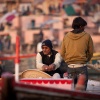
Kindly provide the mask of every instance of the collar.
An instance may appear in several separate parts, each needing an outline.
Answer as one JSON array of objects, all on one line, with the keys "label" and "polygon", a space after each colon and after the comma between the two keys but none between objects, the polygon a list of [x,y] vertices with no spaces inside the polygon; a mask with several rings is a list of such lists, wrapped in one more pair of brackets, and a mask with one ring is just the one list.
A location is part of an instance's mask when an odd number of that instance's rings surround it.
[{"label": "collar", "polygon": [[50,57],[52,54],[52,53],[46,56]]}]

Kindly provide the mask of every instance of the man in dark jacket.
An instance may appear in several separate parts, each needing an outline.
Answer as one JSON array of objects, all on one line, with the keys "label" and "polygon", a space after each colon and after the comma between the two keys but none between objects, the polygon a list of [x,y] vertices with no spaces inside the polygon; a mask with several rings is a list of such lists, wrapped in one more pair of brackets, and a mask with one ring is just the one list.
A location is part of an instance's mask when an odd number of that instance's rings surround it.
[{"label": "man in dark jacket", "polygon": [[36,67],[41,70],[47,73],[52,76],[56,73],[56,75],[54,76],[59,77],[61,73],[59,69],[62,59],[61,55],[59,54],[61,53],[56,52],[58,51],[53,50],[53,48],[52,44],[50,40],[46,40],[42,42],[42,51],[38,53],[37,52],[36,61]]}]

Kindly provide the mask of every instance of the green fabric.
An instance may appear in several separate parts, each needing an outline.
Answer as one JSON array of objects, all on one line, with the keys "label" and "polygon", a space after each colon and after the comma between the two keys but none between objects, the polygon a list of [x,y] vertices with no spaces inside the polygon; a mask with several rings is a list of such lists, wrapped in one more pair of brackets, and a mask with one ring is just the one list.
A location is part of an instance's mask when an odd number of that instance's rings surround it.
[{"label": "green fabric", "polygon": [[64,9],[67,15],[69,16],[76,15],[76,13],[74,9],[71,5],[69,5],[64,8]]}]

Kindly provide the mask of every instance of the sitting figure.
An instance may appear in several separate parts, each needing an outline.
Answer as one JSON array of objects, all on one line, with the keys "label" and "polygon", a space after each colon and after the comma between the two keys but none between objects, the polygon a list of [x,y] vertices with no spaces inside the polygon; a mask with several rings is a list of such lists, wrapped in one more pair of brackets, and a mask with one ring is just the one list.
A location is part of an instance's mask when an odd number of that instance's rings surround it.
[{"label": "sitting figure", "polygon": [[54,77],[52,78],[60,78],[61,77],[61,73],[59,68],[61,64],[62,60],[62,58],[60,54],[61,53],[59,53],[55,50],[53,50],[52,42],[51,41],[47,39],[48,40],[46,40],[42,42],[42,47],[41,45],[42,51],[38,53],[37,52],[36,61],[36,66],[38,69],[43,71],[52,76]]}]

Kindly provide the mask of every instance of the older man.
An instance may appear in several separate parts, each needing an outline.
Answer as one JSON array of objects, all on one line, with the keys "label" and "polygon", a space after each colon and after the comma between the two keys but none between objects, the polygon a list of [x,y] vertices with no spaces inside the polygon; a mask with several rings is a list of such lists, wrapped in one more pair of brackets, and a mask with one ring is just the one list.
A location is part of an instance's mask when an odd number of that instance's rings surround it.
[{"label": "older man", "polygon": [[[42,51],[38,53],[37,52],[36,61],[36,67],[41,70],[47,73],[52,76],[55,75],[53,76],[60,77],[61,73],[59,68],[62,61],[62,57],[61,57],[60,53],[56,52],[58,51],[53,50],[52,42],[51,41],[47,39],[48,40],[46,40],[42,42],[42,46],[40,47],[42,47]],[[56,72],[56,76],[55,74]]]}]

